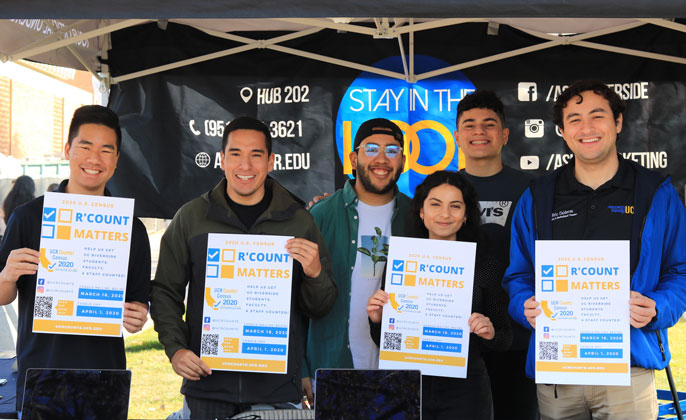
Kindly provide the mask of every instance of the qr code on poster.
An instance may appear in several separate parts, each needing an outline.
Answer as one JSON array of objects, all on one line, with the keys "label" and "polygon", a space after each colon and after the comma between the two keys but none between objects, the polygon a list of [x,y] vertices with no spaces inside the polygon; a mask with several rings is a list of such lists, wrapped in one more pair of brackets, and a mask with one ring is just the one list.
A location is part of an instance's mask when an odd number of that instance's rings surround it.
[{"label": "qr code on poster", "polygon": [[39,296],[35,298],[34,311],[34,318],[51,318],[53,303],[53,296]]},{"label": "qr code on poster", "polygon": [[218,334],[203,334],[201,342],[201,355],[218,355]]},{"label": "qr code on poster", "polygon": [[539,360],[558,360],[558,342],[541,342],[539,349]]},{"label": "qr code on poster", "polygon": [[401,350],[402,337],[402,333],[395,333],[385,332],[384,337],[383,350]]}]

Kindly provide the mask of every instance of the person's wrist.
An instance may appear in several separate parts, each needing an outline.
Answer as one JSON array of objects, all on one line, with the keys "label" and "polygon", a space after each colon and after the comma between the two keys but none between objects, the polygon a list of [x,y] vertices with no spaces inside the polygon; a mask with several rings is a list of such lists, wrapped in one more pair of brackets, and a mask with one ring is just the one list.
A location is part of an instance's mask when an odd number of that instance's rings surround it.
[{"label": "person's wrist", "polygon": [[0,284],[8,283],[9,284],[14,283],[9,277],[5,271],[6,270],[2,270],[1,272],[0,270]]}]

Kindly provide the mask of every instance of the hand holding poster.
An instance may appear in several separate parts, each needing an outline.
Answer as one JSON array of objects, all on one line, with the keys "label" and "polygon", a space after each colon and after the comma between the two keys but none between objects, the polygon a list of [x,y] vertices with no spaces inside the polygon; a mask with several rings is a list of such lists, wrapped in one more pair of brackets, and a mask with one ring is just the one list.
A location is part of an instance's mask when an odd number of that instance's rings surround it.
[{"label": "hand holding poster", "polygon": [[536,319],[536,383],[591,385],[630,385],[630,321],[629,302],[630,296],[629,241],[536,241],[536,298],[543,312]]},{"label": "hand holding poster", "polygon": [[286,374],[287,368],[293,261],[285,249],[286,241],[292,237],[282,236],[218,234],[209,234],[207,255],[201,350],[201,358],[211,369]]},{"label": "hand holding poster", "polygon": [[37,276],[33,326],[33,333],[48,333],[105,336],[121,336],[121,332],[133,219],[134,200],[112,197],[55,193],[46,193],[43,206],[40,248],[40,261]]},{"label": "hand holding poster", "polygon": [[391,237],[390,241],[385,286],[385,290],[390,296],[390,302],[384,306],[381,330],[381,340],[379,369],[420,369],[423,375],[466,378],[470,333],[468,322],[471,315],[476,244],[467,242]]}]

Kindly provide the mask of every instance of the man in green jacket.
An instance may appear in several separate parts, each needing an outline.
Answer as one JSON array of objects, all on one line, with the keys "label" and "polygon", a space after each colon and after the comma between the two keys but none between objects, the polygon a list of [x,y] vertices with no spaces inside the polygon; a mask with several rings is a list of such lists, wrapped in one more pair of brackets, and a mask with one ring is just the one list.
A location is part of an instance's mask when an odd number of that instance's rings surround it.
[{"label": "man in green jacket", "polygon": [[[327,313],[336,299],[336,287],[331,271],[330,257],[318,228],[302,203],[267,175],[273,167],[274,158],[269,130],[262,122],[248,117],[234,119],[225,129],[221,155],[225,178],[209,192],[187,203],[179,210],[162,238],[157,272],[152,286],[151,313],[160,340],[175,372],[184,378],[181,390],[191,411],[191,419],[228,418],[256,403],[276,403],[301,401],[301,371],[303,332],[303,317],[321,317]],[[203,323],[203,305],[208,237],[209,233],[259,234],[295,236],[287,243],[287,250],[294,262],[291,299],[287,371],[286,375],[224,371],[213,371],[199,358]],[[187,308],[183,305],[188,286]]]},{"label": "man in green jacket", "polygon": [[349,155],[356,180],[348,180],[343,188],[313,207],[311,212],[324,237],[327,247],[336,258],[332,261],[334,276],[340,292],[330,312],[323,318],[310,320],[306,350],[306,358],[303,374],[303,390],[309,400],[313,397],[311,379],[318,368],[364,368],[369,369],[378,367],[378,348],[371,339],[366,309],[368,298],[379,288],[386,261],[388,237],[392,235],[403,235],[410,201],[409,197],[399,192],[396,183],[404,168],[403,143],[403,133],[397,125],[387,119],[377,118],[364,122],[356,133],[353,150]]}]

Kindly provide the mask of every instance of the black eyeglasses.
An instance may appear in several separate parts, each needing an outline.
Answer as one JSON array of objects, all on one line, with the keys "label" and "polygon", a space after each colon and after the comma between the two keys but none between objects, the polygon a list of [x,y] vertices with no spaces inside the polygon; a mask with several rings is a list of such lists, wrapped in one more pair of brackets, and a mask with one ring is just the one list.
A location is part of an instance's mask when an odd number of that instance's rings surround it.
[{"label": "black eyeglasses", "polygon": [[391,145],[381,146],[377,144],[372,143],[368,143],[365,145],[356,147],[356,150],[362,149],[367,157],[373,158],[377,156],[382,149],[385,155],[390,159],[394,159],[402,155],[403,147],[396,145]]}]

